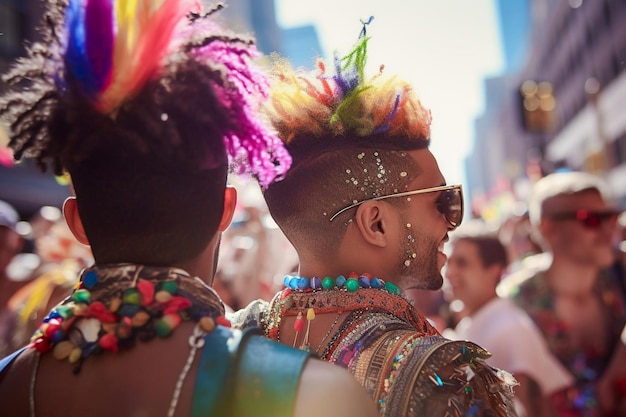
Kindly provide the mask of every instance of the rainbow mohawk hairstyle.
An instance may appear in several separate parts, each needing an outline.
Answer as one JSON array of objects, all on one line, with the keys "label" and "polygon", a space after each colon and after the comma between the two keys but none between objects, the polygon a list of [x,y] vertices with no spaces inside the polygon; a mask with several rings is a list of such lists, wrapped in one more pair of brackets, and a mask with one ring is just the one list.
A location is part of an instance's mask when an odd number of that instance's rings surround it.
[{"label": "rainbow mohawk hairstyle", "polygon": [[294,71],[285,59],[276,59],[273,68],[271,102],[267,109],[270,119],[279,133],[282,140],[288,145],[297,138],[334,137],[402,136],[424,140],[429,138],[431,118],[430,111],[424,108],[416,96],[410,84],[395,77],[383,76],[382,65],[378,74],[368,79],[365,75],[365,66],[367,58],[367,45],[370,38],[366,35],[366,28],[374,18],[370,17],[368,21],[361,21],[363,26],[357,44],[351,52],[341,58],[335,54],[334,61],[335,75],[326,75],[326,65],[322,60],[318,60],[318,74]]},{"label": "rainbow mohawk hairstyle", "polygon": [[[133,117],[123,114],[132,104],[134,98],[152,90],[157,98],[167,95],[189,68],[203,67],[206,75],[202,81],[210,84],[211,91],[196,94],[207,94],[207,109],[195,108],[194,112],[209,114],[212,118],[210,135],[221,135],[233,169],[238,173],[252,174],[264,186],[283,176],[291,164],[291,158],[273,130],[261,123],[256,114],[261,101],[268,97],[268,79],[251,63],[259,54],[252,41],[228,34],[207,18],[222,6],[202,15],[199,2],[190,0],[50,0],[46,15],[45,40],[30,47],[28,58],[22,59],[3,79],[17,88],[0,98],[0,116],[8,121],[11,129],[10,144],[17,161],[25,156],[35,158],[43,169],[50,160],[57,174],[66,169],[72,156],[95,148],[80,137],[55,133],[51,116],[77,109],[89,107],[93,119],[109,118],[113,125]],[[142,124],[153,126],[162,122],[162,131],[168,133],[170,143],[200,141],[203,135],[189,133],[188,129],[167,118],[167,113],[153,111]],[[161,146],[149,141],[164,141],[135,131],[120,139],[138,142],[135,148],[142,149]],[[25,79],[30,80],[27,88],[19,84]],[[137,114],[143,110],[135,108]]]}]

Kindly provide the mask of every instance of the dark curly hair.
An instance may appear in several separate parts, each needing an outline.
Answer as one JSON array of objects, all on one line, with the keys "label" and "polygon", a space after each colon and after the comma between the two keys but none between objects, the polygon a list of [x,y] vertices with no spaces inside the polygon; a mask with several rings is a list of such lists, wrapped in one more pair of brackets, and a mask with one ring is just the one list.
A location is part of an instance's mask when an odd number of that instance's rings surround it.
[{"label": "dark curly hair", "polygon": [[[261,85],[247,63],[254,54],[251,40],[230,34],[205,21],[218,7],[207,14],[189,13],[184,35],[177,50],[167,55],[157,73],[111,112],[102,112],[84,92],[69,70],[62,31],[67,2],[58,0],[50,3],[44,22],[44,41],[29,47],[29,57],[20,60],[4,79],[15,87],[0,99],[0,117],[8,121],[11,128],[10,144],[16,159],[34,157],[43,170],[50,165],[55,174],[69,173],[76,193],[79,211],[97,263],[128,262],[161,265],[192,259],[202,251],[215,234],[223,211],[223,200],[230,155],[242,160],[242,152],[226,138],[236,136],[239,146],[251,136],[257,139],[257,148],[263,146],[271,167],[279,167],[282,148],[272,148],[272,141],[250,116],[250,106],[238,83],[246,82]],[[235,75],[233,70],[204,51],[221,44],[240,64]],[[257,166],[246,147],[250,165]]]}]

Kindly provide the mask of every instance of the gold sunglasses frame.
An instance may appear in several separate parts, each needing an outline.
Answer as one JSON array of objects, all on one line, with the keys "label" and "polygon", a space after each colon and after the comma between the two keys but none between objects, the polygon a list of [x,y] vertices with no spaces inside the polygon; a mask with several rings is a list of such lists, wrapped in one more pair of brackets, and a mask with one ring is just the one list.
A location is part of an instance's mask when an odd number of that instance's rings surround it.
[{"label": "gold sunglasses frame", "polygon": [[[366,202],[371,201],[378,201],[387,199],[391,198],[400,197],[410,196],[434,192],[450,190],[455,189],[459,189],[461,196],[461,214],[463,211],[463,199],[462,184],[455,184],[453,185],[447,185],[439,186],[428,188],[409,191],[402,192],[386,195],[364,200],[352,204],[341,209],[332,215],[329,219],[330,223],[337,217],[341,214]],[[455,228],[459,226],[456,224]]]}]

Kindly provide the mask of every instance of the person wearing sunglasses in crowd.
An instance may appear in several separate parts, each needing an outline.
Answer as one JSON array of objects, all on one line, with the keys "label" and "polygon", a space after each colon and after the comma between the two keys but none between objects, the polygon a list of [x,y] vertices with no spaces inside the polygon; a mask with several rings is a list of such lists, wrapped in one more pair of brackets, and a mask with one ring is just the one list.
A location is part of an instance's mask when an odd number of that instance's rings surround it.
[{"label": "person wearing sunglasses in crowd", "polygon": [[47,2],[45,43],[35,44],[8,77],[18,85],[0,99],[0,114],[11,122],[11,145],[17,158],[32,157],[43,166],[50,165],[57,175],[68,170],[76,194],[64,203],[64,216],[77,241],[91,246],[96,263],[82,271],[73,292],[46,316],[28,346],[0,361],[0,407],[2,416],[319,416],[376,416],[376,409],[361,386],[345,371],[313,358],[310,354],[275,343],[252,331],[229,330],[221,299],[211,288],[220,236],[230,222],[236,203],[236,191],[226,185],[229,163],[255,176],[264,187],[281,177],[290,165],[290,157],[274,133],[256,115],[257,104],[266,94],[267,81],[251,60],[258,55],[251,40],[219,28],[212,17],[217,8],[205,13],[198,2],[182,0],[90,1]]},{"label": "person wearing sunglasses in crowd", "polygon": [[490,367],[484,361],[490,354],[471,342],[454,342],[444,339],[402,292],[408,288],[439,289],[442,284],[441,270],[447,258],[442,249],[450,231],[460,225],[463,215],[463,199],[461,185],[448,185],[429,149],[431,114],[420,102],[410,84],[383,71],[370,78],[364,78],[367,38],[364,25],[355,50],[342,58],[336,57],[335,74],[327,74],[325,63],[319,60],[318,70],[310,73],[292,71],[288,62],[278,59],[274,65],[268,114],[294,159],[291,172],[280,182],[269,186],[264,193],[271,214],[299,253],[299,275],[287,275],[284,280],[285,288],[269,303],[258,302],[232,316],[237,325],[261,324],[270,338],[317,354],[323,359],[350,370],[375,401],[382,416],[442,416],[449,415],[500,416],[515,415],[510,401],[514,380],[510,374]]},{"label": "person wearing sunglasses in crowd", "polygon": [[[581,172],[556,172],[541,179],[534,186],[529,205],[529,214],[534,230],[538,232],[545,250],[551,254],[552,259],[547,269],[537,272],[521,283],[513,292],[513,300],[527,312],[541,331],[550,349],[574,378],[574,384],[553,396],[552,402],[558,416],[616,416],[615,410],[601,409],[598,405],[597,382],[607,373],[613,373],[609,366],[624,366],[610,360],[620,343],[620,334],[626,322],[625,301],[614,279],[606,270],[614,261],[613,240],[619,211],[612,205],[607,185],[598,176]],[[617,397],[625,397],[621,391]],[[609,389],[618,389],[617,384]]]}]

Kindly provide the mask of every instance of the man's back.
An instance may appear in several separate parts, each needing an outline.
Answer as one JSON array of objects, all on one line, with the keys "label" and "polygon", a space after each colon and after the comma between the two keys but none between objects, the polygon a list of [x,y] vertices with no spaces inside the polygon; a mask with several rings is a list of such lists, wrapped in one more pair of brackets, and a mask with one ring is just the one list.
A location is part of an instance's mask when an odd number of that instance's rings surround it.
[{"label": "man's back", "polygon": [[[72,373],[71,366],[48,355],[38,358],[35,350],[29,350],[19,356],[0,379],[0,402],[3,406],[3,416],[10,417],[40,415],[49,415],[44,410],[54,410],[53,415],[76,416],[101,416],[122,415],[145,416],[168,415],[186,416],[191,415],[194,400],[199,410],[203,410],[201,405],[217,398],[222,405],[240,407],[228,414],[235,416],[257,415],[263,410],[271,409],[273,415],[282,416],[349,415],[374,415],[374,410],[348,373],[340,372],[320,361],[309,361],[303,368],[287,369],[288,373],[301,382],[282,390],[279,396],[259,395],[258,391],[240,391],[236,394],[229,390],[228,380],[220,380],[212,368],[199,368],[203,353],[220,362],[227,359],[224,354],[206,352],[206,348],[200,348],[182,385],[178,386],[189,357],[189,335],[193,333],[195,327],[189,323],[180,326],[176,335],[155,343],[142,343],[136,348],[115,356],[102,354],[85,362],[78,376]],[[274,351],[276,370],[286,360],[284,347],[271,345],[263,347],[265,355]],[[207,380],[219,390],[194,393],[201,379]],[[276,376],[265,375],[265,379],[257,377],[256,384],[277,383]],[[319,394],[329,400],[320,404],[313,399]],[[177,405],[172,409],[171,400],[180,395]],[[224,415],[205,408],[209,412],[201,415]],[[229,375],[234,375],[234,369],[230,369]],[[347,402],[345,397],[355,400]],[[257,356],[254,360],[264,360]],[[284,382],[278,386],[285,388]],[[34,403],[34,410],[29,409]]]}]

